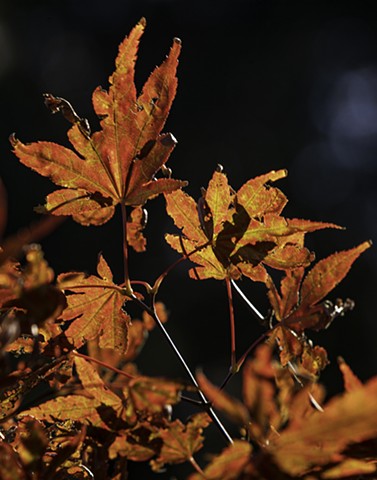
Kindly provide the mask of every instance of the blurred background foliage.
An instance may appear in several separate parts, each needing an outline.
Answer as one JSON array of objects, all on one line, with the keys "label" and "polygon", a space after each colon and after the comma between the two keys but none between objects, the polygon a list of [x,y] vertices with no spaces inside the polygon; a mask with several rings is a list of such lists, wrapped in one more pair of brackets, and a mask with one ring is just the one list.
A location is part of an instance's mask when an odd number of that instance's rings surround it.
[{"label": "blurred background foliage", "polygon": [[[55,188],[51,182],[20,165],[11,152],[8,137],[13,131],[22,141],[49,140],[67,145],[66,132],[69,126],[62,116],[51,116],[43,103],[42,93],[48,92],[68,99],[81,117],[87,117],[95,130],[98,125],[91,106],[91,93],[98,84],[107,87],[107,80],[113,69],[118,44],[142,16],[147,17],[147,29],[141,43],[136,79],[140,89],[153,68],[163,60],[175,35],[183,40],[183,51],[180,59],[178,92],[165,130],[172,132],[179,142],[168,163],[176,177],[189,180],[188,192],[197,199],[219,162],[223,165],[232,185],[237,188],[248,179],[273,169],[287,168],[290,176],[279,185],[289,198],[285,216],[334,222],[347,227],[346,231],[317,232],[309,236],[309,245],[321,259],[334,251],[350,248],[377,234],[377,9],[374,1],[286,0],[189,0],[58,0],[0,0],[0,173],[8,192],[9,216],[6,234],[10,234],[38,218],[31,208],[44,202],[44,196]],[[225,284],[214,281],[196,282],[187,278],[187,267],[172,272],[161,288],[159,299],[165,301],[170,312],[169,330],[191,365],[202,365],[212,381],[220,383],[229,366],[228,315]],[[377,320],[374,305],[377,270],[377,252],[372,248],[356,263],[348,277],[335,291],[335,296],[354,298],[357,307],[344,318],[337,319],[330,329],[312,338],[328,349],[331,362],[324,375],[330,394],[339,391],[341,384],[336,365],[336,356],[342,354],[363,380],[377,373]],[[121,225],[119,215],[103,227],[82,227],[69,220],[42,242],[46,256],[56,273],[72,270],[94,271],[98,254],[101,250],[112,267],[118,282],[122,281]],[[148,250],[143,254],[131,254],[130,263],[131,277],[152,282],[177,256],[164,242],[163,233],[173,230],[172,222],[165,216],[163,198],[149,203]],[[184,376],[182,371],[156,330],[141,355],[141,368],[144,374]],[[239,354],[263,331],[237,298],[235,302]],[[240,285],[259,309],[266,314],[268,306],[264,289],[245,280]]]}]

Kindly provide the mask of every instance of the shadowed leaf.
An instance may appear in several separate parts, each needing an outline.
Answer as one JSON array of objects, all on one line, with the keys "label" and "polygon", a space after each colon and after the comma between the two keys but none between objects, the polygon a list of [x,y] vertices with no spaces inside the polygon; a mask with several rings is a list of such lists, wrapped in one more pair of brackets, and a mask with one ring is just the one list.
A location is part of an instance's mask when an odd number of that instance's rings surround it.
[{"label": "shadowed leaf", "polygon": [[[205,468],[204,472],[206,480],[235,480],[239,478],[243,478],[241,474],[243,473],[245,467],[250,461],[252,450],[251,446],[247,441],[236,440],[232,445],[223,450],[220,454],[216,456],[210,464]],[[189,480],[202,480],[203,476],[198,474],[194,474],[189,477]]]}]

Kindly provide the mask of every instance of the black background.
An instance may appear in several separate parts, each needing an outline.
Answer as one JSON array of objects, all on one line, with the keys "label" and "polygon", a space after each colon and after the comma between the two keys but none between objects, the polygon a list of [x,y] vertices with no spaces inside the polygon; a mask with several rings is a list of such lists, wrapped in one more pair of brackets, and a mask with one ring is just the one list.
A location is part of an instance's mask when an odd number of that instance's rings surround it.
[{"label": "black background", "polygon": [[[91,93],[98,84],[107,87],[107,79],[113,70],[118,44],[142,16],[147,17],[147,29],[142,39],[135,81],[140,89],[154,66],[161,63],[176,35],[184,42],[178,70],[179,88],[165,130],[172,132],[179,142],[168,163],[176,178],[189,180],[188,192],[197,199],[218,163],[222,164],[234,188],[238,188],[248,179],[273,169],[288,168],[289,176],[278,185],[290,199],[285,216],[334,222],[346,227],[346,231],[322,231],[309,235],[308,244],[316,253],[318,259],[376,236],[377,188],[377,14],[374,1],[242,1],[238,0],[196,1],[161,0],[107,1],[2,1],[0,7],[0,173],[8,191],[9,211],[7,234],[13,233],[37,218],[31,207],[43,203],[45,195],[56,188],[51,182],[22,166],[9,150],[8,135],[13,132],[23,141],[49,140],[68,145],[65,135],[68,125],[61,116],[51,116],[43,104],[42,93],[49,92],[68,99],[80,115],[88,118],[94,129],[98,124],[91,107]],[[200,283],[187,279],[187,268],[182,267],[171,273],[161,288],[160,296],[170,311],[169,331],[192,367],[202,366],[213,381],[220,382],[229,367],[229,343],[226,289],[223,283],[210,280]],[[357,261],[350,273],[330,298],[351,296],[356,302],[356,309],[313,339],[328,349],[331,362],[323,377],[330,394],[339,391],[342,385],[336,365],[336,356],[342,354],[363,380],[377,372],[375,297],[377,266],[377,252],[373,247]],[[73,270],[95,271],[97,255],[101,250],[112,267],[117,281],[122,282],[121,223],[119,214],[103,227],[82,227],[69,220],[42,243],[46,256],[56,273]],[[143,254],[130,254],[131,277],[152,282],[178,256],[164,243],[163,234],[175,229],[164,213],[164,201],[159,199],[149,203],[148,250]],[[157,331],[152,334],[140,358],[143,374],[185,377],[183,372]],[[239,354],[263,331],[237,298],[235,302]],[[245,280],[240,285],[258,308],[266,314],[268,306],[263,288]]]}]

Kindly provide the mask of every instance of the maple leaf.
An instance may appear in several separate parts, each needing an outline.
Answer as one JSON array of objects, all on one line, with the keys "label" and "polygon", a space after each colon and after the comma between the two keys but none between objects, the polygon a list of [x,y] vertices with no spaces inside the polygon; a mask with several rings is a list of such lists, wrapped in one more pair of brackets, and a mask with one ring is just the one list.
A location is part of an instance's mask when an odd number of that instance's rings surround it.
[{"label": "maple leaf", "polygon": [[147,219],[147,215],[146,210],[139,206],[133,209],[130,215],[130,218],[127,222],[127,230],[126,228],[127,235],[127,239],[128,245],[132,246],[136,252],[142,252],[146,250],[146,240],[142,232],[145,227]]},{"label": "maple leaf", "polygon": [[140,416],[145,414],[146,411],[149,414],[164,413],[166,409],[180,401],[180,394],[184,387],[181,383],[170,381],[163,379],[140,376],[129,381],[127,386],[123,388],[123,394],[128,401],[127,410],[127,419],[130,423],[135,424]]},{"label": "maple leaf", "polygon": [[167,59],[151,74],[138,97],[134,83],[135,64],[139,41],[146,25],[143,18],[120,45],[115,70],[109,79],[110,87],[108,92],[98,87],[93,94],[93,106],[100,119],[101,130],[92,134],[86,120],[79,117],[67,100],[49,94],[45,95],[47,104],[53,112],[60,111],[73,125],[67,134],[74,151],[52,142],[40,142],[24,144],[12,136],[11,142],[15,153],[21,162],[64,188],[48,195],[46,205],[40,210],[57,215],[71,215],[78,222],[84,225],[99,225],[105,223],[113,216],[115,206],[120,203],[136,206],[144,204],[147,200],[163,192],[170,192],[184,186],[186,182],[169,178],[155,178],[155,174],[164,166],[176,143],[172,134],[161,134],[176,92],[177,80],[175,74],[182,42],[175,38]]},{"label": "maple leaf", "polygon": [[316,376],[328,363],[326,351],[318,346],[313,347],[302,334],[307,329],[319,330],[327,328],[336,317],[341,316],[348,310],[352,309],[354,304],[351,300],[342,301],[338,299],[334,304],[328,300],[323,299],[345,278],[354,262],[372,243],[364,242],[355,248],[333,254],[315,264],[305,277],[303,267],[287,271],[281,282],[279,292],[270,278],[266,282],[269,288],[268,296],[278,322],[271,332],[271,339],[276,339],[280,347],[280,358],[283,365],[287,365],[290,361],[299,361],[298,370],[302,368],[305,374]]},{"label": "maple leaf", "polygon": [[87,277],[81,273],[66,273],[58,276],[58,283],[61,289],[72,292],[67,298],[68,307],[62,312],[61,319],[65,321],[73,320],[64,334],[76,348],[80,347],[88,340],[99,338],[99,347],[104,348],[112,348],[124,353],[127,347],[127,334],[129,317],[121,308],[127,299],[125,290],[113,283],[113,275],[108,265],[101,255],[97,267],[99,277],[92,275]]},{"label": "maple leaf", "polygon": [[176,420],[170,423],[166,428],[162,428],[152,436],[156,438],[160,438],[164,441],[158,459],[150,461],[153,471],[159,471],[167,463],[174,464],[192,460],[193,454],[202,447],[203,441],[202,431],[210,424],[210,417],[205,413],[199,413],[192,416],[188,423],[185,426],[180,420]]},{"label": "maple leaf", "polygon": [[[336,397],[326,404],[323,413],[316,412],[304,422],[286,429],[267,450],[279,467],[285,472],[293,476],[300,476],[314,467],[324,466],[333,462],[337,463],[343,459],[342,453],[347,446],[375,438],[377,434],[377,379],[373,378],[364,386],[342,396]],[[359,473],[364,473],[362,467]]]},{"label": "maple leaf", "polygon": [[126,425],[124,418],[125,412],[125,399],[113,392],[109,387],[105,385],[95,368],[86,360],[76,356],[75,361],[76,370],[86,395],[82,394],[59,396],[40,405],[29,409],[23,412],[23,415],[31,415],[40,420],[44,420],[53,423],[57,420],[76,420],[93,426],[100,427],[107,430],[111,430],[117,427]]},{"label": "maple leaf", "polygon": [[50,362],[45,363],[40,367],[32,371],[30,368],[25,368],[14,371],[1,379],[0,398],[0,420],[2,420],[10,415],[19,407],[24,396],[43,381],[48,379],[56,373],[57,366],[68,361],[61,357]]},{"label": "maple leaf", "polygon": [[26,265],[21,269],[18,263],[8,260],[0,266],[0,305],[2,316],[0,320],[0,348],[7,346],[17,339],[21,333],[31,334],[32,325],[43,328],[46,332],[54,330],[50,323],[58,317],[66,305],[65,295],[53,284],[54,273],[46,261],[39,245],[33,244],[26,248]]},{"label": "maple leaf", "polygon": [[320,303],[335,286],[342,281],[348,273],[355,260],[367,249],[371,246],[371,242],[367,241],[352,249],[335,253],[317,263],[303,279],[304,272],[302,268],[293,271],[287,271],[281,283],[281,296],[271,282],[268,296],[275,312],[276,318],[285,325],[299,332],[307,328],[319,330],[327,327],[335,315],[343,313],[343,308],[336,308],[332,310],[329,304]]},{"label": "maple leaf", "polygon": [[238,400],[232,397],[224,391],[212,384],[201,371],[197,371],[196,377],[200,388],[208,400],[212,404],[213,408],[220,410],[236,423],[242,425],[246,425],[250,420],[249,412],[244,404]]},{"label": "maple leaf", "polygon": [[0,444],[0,456],[1,460],[0,465],[0,477],[4,480],[28,480],[28,475],[24,467],[20,464],[20,460],[17,454],[10,445],[2,441]]},{"label": "maple leaf", "polygon": [[359,378],[355,375],[350,367],[345,361],[342,357],[338,357],[338,365],[341,372],[343,376],[344,386],[345,391],[347,392],[351,392],[358,389],[358,388],[362,387],[362,383]]},{"label": "maple leaf", "polygon": [[[203,478],[210,480],[235,480],[241,477],[245,467],[250,461],[252,451],[252,447],[247,441],[237,440],[234,443],[225,449],[218,455],[213,460],[204,470],[205,477]],[[189,477],[189,480],[202,480],[203,476],[195,473]]]},{"label": "maple leaf", "polygon": [[267,273],[262,264],[283,270],[300,266],[307,266],[313,259],[313,255],[302,245],[305,233],[324,228],[340,228],[333,224],[296,219],[285,219],[280,214],[286,203],[286,198],[278,189],[267,184],[286,176],[285,169],[271,172],[251,180],[244,184],[236,194],[229,185],[226,175],[219,171],[215,171],[207,188],[197,203],[185,193],[179,190],[165,195],[167,212],[173,219],[177,227],[182,230],[182,236],[167,234],[166,239],[171,247],[188,257],[199,266],[189,271],[191,277],[199,279],[212,278],[219,279],[230,278],[237,279],[243,274],[256,281],[267,281]]}]

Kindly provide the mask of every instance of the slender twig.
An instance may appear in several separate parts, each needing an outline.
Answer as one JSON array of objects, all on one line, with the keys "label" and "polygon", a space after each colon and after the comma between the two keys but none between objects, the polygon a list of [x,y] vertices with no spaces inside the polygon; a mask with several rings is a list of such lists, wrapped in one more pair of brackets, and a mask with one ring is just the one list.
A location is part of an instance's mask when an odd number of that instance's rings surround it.
[{"label": "slender twig", "polygon": [[196,388],[202,403],[202,407],[206,410],[208,414],[229,444],[233,444],[233,440],[217,416],[198,384],[195,377],[175,344],[155,311],[155,309],[150,307],[133,294],[132,299],[155,320],[156,324],[167,341],[185,371],[191,382]]},{"label": "slender twig", "polygon": [[234,310],[232,292],[232,287],[230,279],[226,277],[226,284],[228,300],[229,308],[230,333],[231,348],[230,359],[230,371],[236,373],[236,351],[235,328],[235,323]]},{"label": "slender twig", "polygon": [[196,461],[192,455],[189,459],[189,460],[191,464],[197,472],[200,475],[205,479],[207,478],[204,472],[201,468]]},{"label": "slender twig", "polygon": [[194,405],[202,407],[203,406],[203,402],[195,399],[193,399],[184,395],[180,395],[180,399],[185,402],[190,403]]},{"label": "slender twig", "polygon": [[187,253],[185,249],[182,241],[182,237],[180,237],[182,252],[183,250],[183,256],[178,259],[168,266],[165,270],[157,279],[154,284],[153,289],[153,290],[156,294],[162,282],[170,272],[172,270],[181,263],[187,259],[188,259],[194,254],[198,252],[209,245],[211,243],[209,242],[208,242],[195,248],[194,250],[188,253]]},{"label": "slender twig", "polygon": [[125,287],[130,294],[132,293],[132,289],[129,276],[128,257],[128,253],[127,230],[127,218],[126,207],[124,201],[122,201],[121,204],[122,219],[123,235],[123,253],[124,275],[124,281]]},{"label": "slender twig", "polygon": [[[234,366],[233,363],[228,373],[224,379],[220,387],[220,390],[224,389],[229,381],[240,369],[248,356],[256,347],[260,343],[267,337],[268,337],[272,331],[279,325],[276,326],[260,335],[247,349],[242,355],[239,360],[234,362]],[[264,320],[264,316],[258,310],[247,297],[233,279],[228,282],[233,286],[235,290],[241,298],[246,304],[253,314],[258,320]]]},{"label": "slender twig", "polygon": [[72,351],[73,355],[79,357],[83,358],[88,361],[95,363],[120,375],[127,377],[128,379],[132,379],[136,378],[136,377],[108,364],[104,362],[76,351]]},{"label": "slender twig", "polygon": [[231,280],[232,285],[236,291],[242,299],[246,304],[256,318],[263,321],[265,318],[260,312],[247,297],[240,288],[234,280]]},{"label": "slender twig", "polygon": [[235,364],[234,368],[230,368],[230,369],[227,375],[224,379],[220,387],[219,386],[220,390],[224,389],[227,384],[232,377],[237,373],[238,373],[249,354],[266,338],[268,337],[272,330],[273,330],[279,325],[277,325],[272,329],[270,329],[258,337],[247,349],[240,358]]},{"label": "slender twig", "polygon": [[129,282],[131,283],[129,284],[134,285],[140,285],[144,286],[148,293],[152,291],[152,287],[151,286],[148,282],[137,280],[133,280]]}]

